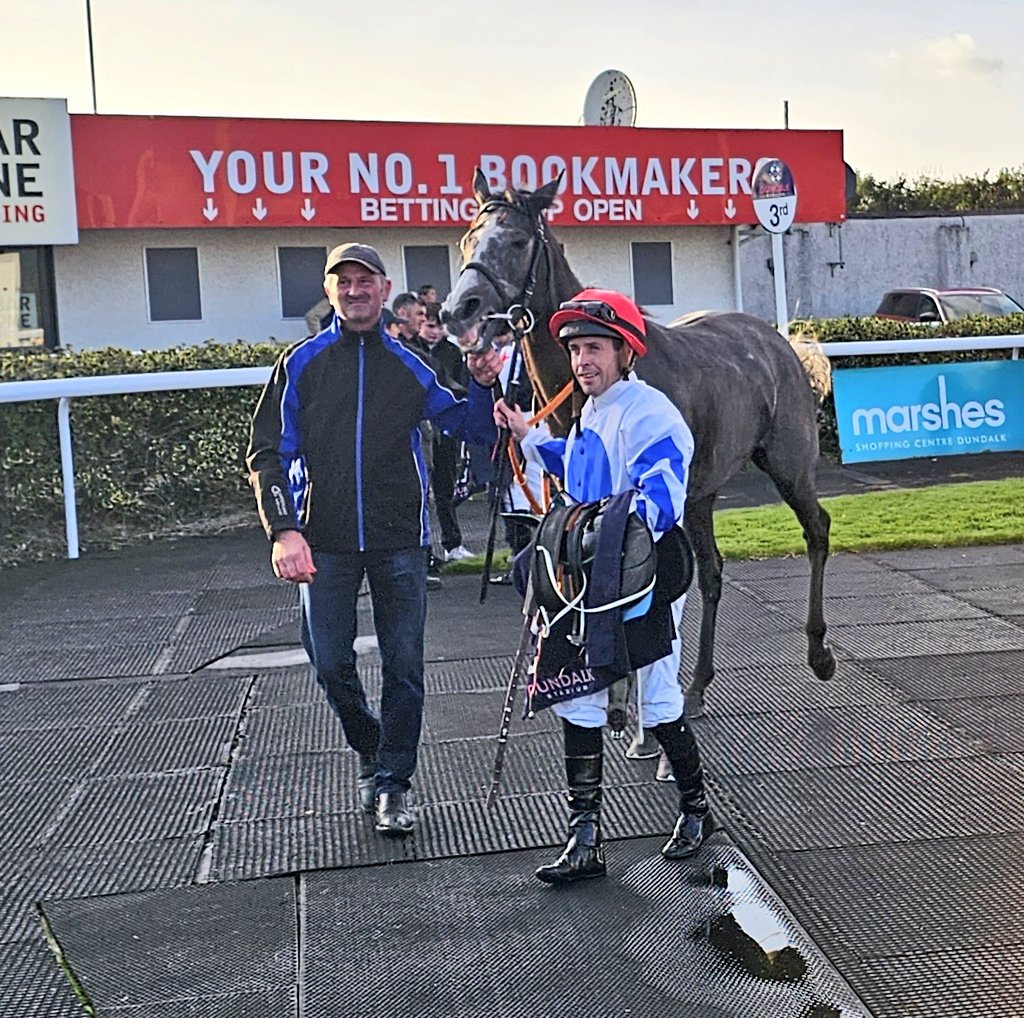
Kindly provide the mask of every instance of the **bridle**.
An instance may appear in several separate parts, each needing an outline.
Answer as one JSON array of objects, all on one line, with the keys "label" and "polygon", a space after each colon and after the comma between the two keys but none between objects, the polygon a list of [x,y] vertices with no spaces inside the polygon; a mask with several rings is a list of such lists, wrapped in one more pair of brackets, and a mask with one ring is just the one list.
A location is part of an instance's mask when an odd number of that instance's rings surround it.
[{"label": "bridle", "polygon": [[[529,266],[523,287],[517,298],[512,298],[494,272],[480,261],[470,260],[463,265],[459,275],[472,268],[485,278],[497,295],[500,305],[508,309],[504,312],[493,312],[483,317],[490,323],[505,322],[511,329],[514,337],[516,362],[512,368],[516,376],[522,361],[519,349],[522,338],[533,331],[537,319],[530,306],[538,280],[542,253],[550,274],[550,260],[541,214],[538,214],[531,239],[532,247]],[[508,438],[508,453],[515,482],[520,486],[533,512],[540,515],[547,511],[547,496],[543,493],[540,499],[531,490],[515,453],[514,440]],[[480,217],[503,209],[528,216],[521,203],[490,197],[479,209],[469,229],[462,239],[461,245],[475,228]],[[572,379],[527,421],[532,425],[552,414],[572,393],[573,384]],[[489,332],[486,326],[482,338],[487,341]]]},{"label": "bridle", "polygon": [[[482,338],[486,341],[493,332],[492,323],[504,322],[512,329],[517,343],[522,337],[532,331],[536,323],[535,315],[530,307],[538,281],[541,257],[543,256],[550,272],[550,264],[541,216],[538,214],[531,239],[531,253],[529,266],[523,286],[517,297],[511,296],[495,273],[480,261],[472,260],[465,263],[460,271],[459,276],[471,269],[483,276],[497,295],[499,306],[508,309],[503,312],[493,312],[483,317],[489,323],[484,329]],[[480,217],[504,209],[523,215],[529,215],[520,203],[490,197],[480,208],[463,241],[470,235]]]}]

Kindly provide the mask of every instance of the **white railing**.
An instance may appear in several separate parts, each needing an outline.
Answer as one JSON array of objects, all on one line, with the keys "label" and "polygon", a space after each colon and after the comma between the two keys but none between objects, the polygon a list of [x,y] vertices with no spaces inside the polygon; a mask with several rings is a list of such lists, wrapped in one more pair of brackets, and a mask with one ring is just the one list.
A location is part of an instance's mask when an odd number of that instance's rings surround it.
[{"label": "white railing", "polygon": [[820,344],[823,352],[830,357],[881,355],[896,353],[942,352],[990,349],[1012,349],[1012,359],[1018,359],[1020,346],[1024,346],[1024,336],[1018,335],[970,337],[942,337],[934,339],[878,340],[824,343]]},{"label": "white railing", "polygon": [[[263,385],[269,379],[272,367],[260,367],[43,379],[0,383],[0,403],[58,399],[58,427],[62,470],[68,559],[79,558],[79,548],[72,439],[70,425],[70,400],[74,398],[147,392]],[[898,353],[941,352],[986,349],[1012,349],[1012,356],[1016,361],[1024,337],[1017,335],[1002,336],[869,341],[821,344],[822,351],[829,357],[876,355]]]},{"label": "white railing", "polygon": [[72,398],[146,392],[262,385],[269,379],[272,370],[269,366],[244,368],[42,379],[0,383],[0,403],[57,399],[58,432],[60,445],[68,558],[79,558],[79,549],[73,451],[70,423],[70,402]]}]

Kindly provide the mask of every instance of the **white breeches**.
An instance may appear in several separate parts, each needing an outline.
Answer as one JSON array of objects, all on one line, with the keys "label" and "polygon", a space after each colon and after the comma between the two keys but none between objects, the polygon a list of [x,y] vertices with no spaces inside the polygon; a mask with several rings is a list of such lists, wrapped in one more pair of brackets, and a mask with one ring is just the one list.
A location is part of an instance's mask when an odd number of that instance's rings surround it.
[{"label": "white breeches", "polygon": [[[675,636],[672,642],[672,650],[667,656],[637,670],[634,695],[639,695],[643,726],[647,729],[666,722],[675,721],[682,715],[684,707],[684,695],[679,673],[682,645],[680,627],[686,594],[671,604]],[[580,727],[592,728],[605,726],[607,719],[608,689],[554,704],[551,709],[559,716]]]}]

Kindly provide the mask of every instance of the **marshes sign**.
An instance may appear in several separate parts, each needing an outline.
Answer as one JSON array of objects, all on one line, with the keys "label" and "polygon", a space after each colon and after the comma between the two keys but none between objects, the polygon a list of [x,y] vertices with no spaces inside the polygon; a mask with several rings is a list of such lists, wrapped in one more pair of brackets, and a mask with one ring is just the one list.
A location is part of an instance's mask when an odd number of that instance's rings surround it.
[{"label": "marshes sign", "polygon": [[1024,361],[991,361],[983,362],[837,370],[833,376],[837,422],[843,462],[848,463],[1024,449]]}]

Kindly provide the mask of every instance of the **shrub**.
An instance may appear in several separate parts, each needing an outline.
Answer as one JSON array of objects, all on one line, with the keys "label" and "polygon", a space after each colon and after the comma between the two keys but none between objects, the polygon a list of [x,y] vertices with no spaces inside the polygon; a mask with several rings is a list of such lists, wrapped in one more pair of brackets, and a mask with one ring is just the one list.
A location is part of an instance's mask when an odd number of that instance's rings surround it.
[{"label": "shrub", "polygon": [[[246,481],[243,459],[257,386],[82,398],[71,401],[80,543],[82,551],[174,532],[202,533],[230,523],[255,525],[254,502]],[[0,566],[65,552],[63,500],[55,399],[29,403],[0,404]],[[212,343],[137,354],[114,348],[78,352],[0,353],[0,381],[271,365],[282,349],[278,344]],[[1024,314],[1003,318],[982,317],[963,320],[941,328],[870,318],[849,318],[793,322],[790,331],[809,333],[823,343],[919,337],[1024,334]],[[864,356],[833,361],[833,368],[1005,358],[1009,351],[971,351],[942,354]],[[829,396],[818,413],[824,454],[838,455],[834,404]]]},{"label": "shrub", "polygon": [[[83,550],[188,526],[196,527],[253,509],[242,460],[258,387],[245,387],[146,393],[74,399],[71,405],[79,531]],[[0,404],[0,564],[64,551],[63,497],[55,399],[36,402]],[[208,344],[139,354],[113,348],[78,352],[0,353],[0,381],[258,366],[272,364],[282,348],[274,344]]]},{"label": "shrub", "polygon": [[[948,324],[935,326],[870,317],[804,320],[791,323],[790,334],[805,333],[823,343],[836,343],[925,338],[986,336],[991,335],[1024,335],[1024,312],[1004,317],[986,316],[971,316]],[[885,354],[832,358],[833,371],[857,368],[1004,359],[1010,357],[1010,350],[974,350],[910,354]],[[819,413],[820,444],[823,454],[838,459],[839,445],[834,400],[831,392],[821,406]]]}]

